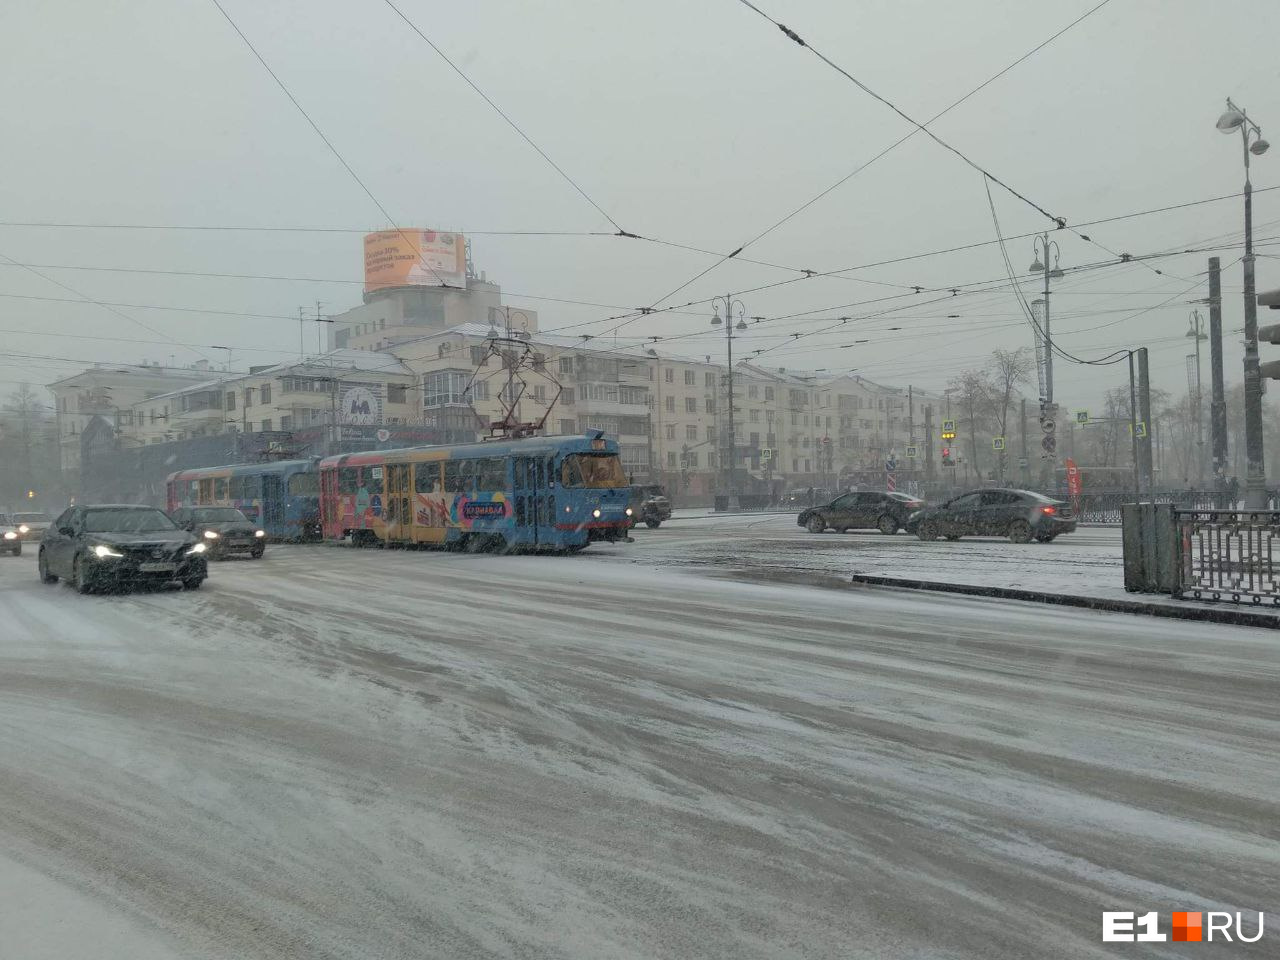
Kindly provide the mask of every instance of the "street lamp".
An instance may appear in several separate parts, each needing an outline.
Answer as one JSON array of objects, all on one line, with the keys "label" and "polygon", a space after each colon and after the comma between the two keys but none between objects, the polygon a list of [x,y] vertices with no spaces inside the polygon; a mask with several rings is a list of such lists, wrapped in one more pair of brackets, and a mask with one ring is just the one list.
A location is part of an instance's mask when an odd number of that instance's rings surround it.
[{"label": "street lamp", "polygon": [[1228,98],[1226,110],[1216,122],[1217,130],[1227,134],[1240,130],[1245,171],[1244,197],[1245,251],[1243,259],[1245,336],[1244,379],[1245,430],[1247,463],[1245,507],[1252,510],[1265,509],[1267,503],[1263,441],[1261,377],[1259,367],[1255,282],[1255,263],[1252,238],[1252,189],[1250,179],[1250,157],[1263,155],[1270,146],[1262,137],[1260,127],[1247,117],[1247,113]]},{"label": "street lamp", "polygon": [[[728,509],[733,510],[739,507],[736,472],[735,398],[734,390],[733,343],[736,329],[737,333],[746,332],[745,307],[741,300],[734,300],[730,294],[723,297],[713,298],[714,312],[711,327],[725,326],[728,364],[728,446],[726,491],[728,496]],[[724,304],[724,321],[720,315],[720,303]],[[735,326],[734,319],[735,315],[738,321]]]},{"label": "street lamp", "polygon": [[1043,343],[1041,364],[1043,372],[1043,404],[1048,405],[1053,403],[1052,360],[1052,346],[1050,332],[1049,292],[1051,279],[1061,279],[1064,275],[1059,266],[1060,249],[1057,243],[1049,239],[1049,234],[1045,233],[1033,239],[1033,261],[1029,268],[1030,273],[1042,273],[1044,277],[1044,288],[1041,339]]}]

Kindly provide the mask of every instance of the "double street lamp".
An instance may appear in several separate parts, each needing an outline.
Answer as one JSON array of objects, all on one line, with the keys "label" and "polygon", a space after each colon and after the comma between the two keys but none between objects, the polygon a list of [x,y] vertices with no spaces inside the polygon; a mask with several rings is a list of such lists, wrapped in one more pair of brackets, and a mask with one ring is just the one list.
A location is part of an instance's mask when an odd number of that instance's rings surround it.
[{"label": "double street lamp", "polygon": [[1049,404],[1053,403],[1052,354],[1052,345],[1050,333],[1050,317],[1049,296],[1051,279],[1061,279],[1064,275],[1059,265],[1060,251],[1058,244],[1045,233],[1035,238],[1033,242],[1034,259],[1028,270],[1032,273],[1042,273],[1044,277],[1044,290],[1043,299],[1034,302],[1042,304],[1041,351],[1042,355],[1041,368],[1044,380],[1041,386],[1043,403]]},{"label": "double street lamp", "polygon": [[1245,430],[1247,463],[1245,494],[1245,508],[1252,510],[1265,509],[1267,504],[1263,445],[1262,390],[1258,349],[1257,305],[1255,291],[1255,263],[1252,238],[1252,189],[1250,179],[1250,157],[1263,155],[1269,148],[1268,142],[1262,137],[1260,127],[1247,117],[1247,113],[1228,98],[1226,110],[1215,123],[1219,131],[1228,135],[1240,130],[1245,171],[1244,198],[1245,236],[1245,251],[1243,259],[1244,289],[1244,332],[1245,338],[1244,381]]},{"label": "double street lamp", "polygon": [[[746,332],[745,307],[741,300],[735,300],[729,295],[713,299],[714,313],[711,323],[712,327],[724,326],[727,346],[728,371],[727,375],[728,395],[727,403],[728,419],[727,460],[725,465],[727,472],[726,492],[728,496],[728,509],[733,510],[739,507],[737,484],[733,345],[735,330],[739,333]],[[724,307],[724,320],[720,315],[721,302]]]}]

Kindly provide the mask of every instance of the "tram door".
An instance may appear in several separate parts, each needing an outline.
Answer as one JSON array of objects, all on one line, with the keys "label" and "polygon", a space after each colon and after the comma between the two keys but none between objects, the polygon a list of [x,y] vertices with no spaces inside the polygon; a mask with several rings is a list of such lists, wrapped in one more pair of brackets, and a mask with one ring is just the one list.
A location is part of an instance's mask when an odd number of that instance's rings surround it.
[{"label": "tram door", "polygon": [[513,487],[515,503],[515,522],[520,543],[533,546],[541,545],[550,546],[556,543],[554,496],[551,489],[553,459],[549,457],[515,457]]},{"label": "tram door", "polygon": [[281,477],[272,475],[263,475],[262,480],[262,506],[260,523],[271,536],[281,536],[284,532],[284,491]]},{"label": "tram door", "polygon": [[385,469],[385,480],[384,509],[386,517],[388,541],[402,541],[411,539],[411,526],[413,519],[411,500],[410,464],[389,464]]}]

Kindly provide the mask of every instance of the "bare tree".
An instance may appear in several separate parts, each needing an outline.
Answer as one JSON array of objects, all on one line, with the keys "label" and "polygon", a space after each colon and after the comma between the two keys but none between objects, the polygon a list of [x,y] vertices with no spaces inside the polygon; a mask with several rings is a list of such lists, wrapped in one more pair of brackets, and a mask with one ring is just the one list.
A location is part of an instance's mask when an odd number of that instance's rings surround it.
[{"label": "bare tree", "polygon": [[987,389],[990,408],[996,422],[998,436],[1005,438],[1005,448],[999,451],[998,470],[1000,481],[1005,482],[1007,471],[1007,429],[1009,412],[1014,400],[1020,393],[1019,388],[1027,383],[1034,368],[1034,362],[1029,350],[1025,347],[1012,351],[998,349],[994,351],[985,373],[988,382]]}]

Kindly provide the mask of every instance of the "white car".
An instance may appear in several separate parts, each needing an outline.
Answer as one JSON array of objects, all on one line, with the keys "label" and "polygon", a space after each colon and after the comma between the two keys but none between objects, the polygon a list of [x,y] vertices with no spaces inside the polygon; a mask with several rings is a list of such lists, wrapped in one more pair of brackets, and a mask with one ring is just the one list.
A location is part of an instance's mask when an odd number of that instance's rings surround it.
[{"label": "white car", "polygon": [[47,513],[40,511],[31,512],[16,512],[12,515],[12,519],[18,530],[20,539],[27,541],[39,541],[53,520]]},{"label": "white car", "polygon": [[22,549],[22,536],[19,531],[19,527],[13,518],[6,514],[0,514],[0,553],[7,553],[13,556],[20,556]]}]

